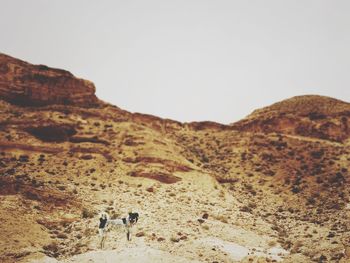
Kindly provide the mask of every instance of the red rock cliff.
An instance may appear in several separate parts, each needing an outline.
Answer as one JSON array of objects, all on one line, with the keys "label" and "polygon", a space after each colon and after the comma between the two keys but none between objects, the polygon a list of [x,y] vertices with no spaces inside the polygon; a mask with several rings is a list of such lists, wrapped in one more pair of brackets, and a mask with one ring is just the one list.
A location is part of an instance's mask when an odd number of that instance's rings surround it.
[{"label": "red rock cliff", "polygon": [[51,104],[69,104],[86,107],[94,106],[99,102],[95,94],[95,87],[92,82],[74,77],[70,72],[63,70],[51,68],[43,65],[33,65],[28,63],[0,53],[0,98],[12,103],[24,106],[28,105],[33,106],[39,106]]}]

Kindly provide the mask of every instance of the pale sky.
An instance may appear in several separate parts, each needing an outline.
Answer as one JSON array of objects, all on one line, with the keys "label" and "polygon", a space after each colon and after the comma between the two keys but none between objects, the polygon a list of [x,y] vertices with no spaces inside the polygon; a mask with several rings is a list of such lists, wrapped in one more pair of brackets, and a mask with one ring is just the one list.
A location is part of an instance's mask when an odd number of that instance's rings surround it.
[{"label": "pale sky", "polygon": [[74,75],[93,81],[96,85],[98,97],[131,112],[141,112],[182,121],[198,121],[209,120],[224,123],[231,123],[244,117],[256,109],[296,95],[311,94],[326,95],[350,102],[350,1],[346,0],[226,0],[98,0],[0,0],[0,51],[35,64],[42,64],[71,71]]}]

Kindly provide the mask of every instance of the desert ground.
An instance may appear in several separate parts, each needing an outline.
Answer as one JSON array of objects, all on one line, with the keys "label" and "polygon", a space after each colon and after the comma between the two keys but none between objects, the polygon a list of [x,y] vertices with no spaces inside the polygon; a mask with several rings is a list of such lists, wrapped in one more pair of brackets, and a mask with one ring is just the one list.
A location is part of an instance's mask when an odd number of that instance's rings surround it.
[{"label": "desert ground", "polygon": [[[348,171],[350,162],[350,103],[315,95],[294,97],[255,111],[241,121],[227,125],[211,122],[184,123],[139,113],[131,113],[99,100],[94,94],[95,88],[91,82],[76,78],[70,72],[28,63],[0,53],[0,220],[0,262],[16,262],[211,262],[350,262],[350,176]],[[131,211],[140,213],[139,221],[132,229],[132,240],[127,241],[124,227],[108,227],[105,248],[99,248],[98,224],[100,211],[106,211],[113,219],[125,217]]]}]

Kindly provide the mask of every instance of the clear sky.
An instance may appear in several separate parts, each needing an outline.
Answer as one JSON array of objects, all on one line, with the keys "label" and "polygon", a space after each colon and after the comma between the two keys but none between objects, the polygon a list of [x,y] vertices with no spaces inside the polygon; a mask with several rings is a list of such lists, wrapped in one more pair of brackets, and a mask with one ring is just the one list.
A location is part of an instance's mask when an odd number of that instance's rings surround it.
[{"label": "clear sky", "polygon": [[296,95],[311,94],[326,95],[350,102],[350,1],[346,0],[189,0],[37,0],[0,0],[0,51],[35,64],[42,64],[69,70],[76,76],[88,79],[95,83],[98,97],[132,112],[140,112],[183,121],[196,121],[209,120],[224,123],[231,123],[244,117],[256,109]]}]

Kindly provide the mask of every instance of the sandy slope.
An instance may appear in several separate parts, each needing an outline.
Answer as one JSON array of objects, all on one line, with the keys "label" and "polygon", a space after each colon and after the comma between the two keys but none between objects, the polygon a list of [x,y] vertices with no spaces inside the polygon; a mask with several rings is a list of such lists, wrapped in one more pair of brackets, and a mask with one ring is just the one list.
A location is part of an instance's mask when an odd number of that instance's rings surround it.
[{"label": "sandy slope", "polygon": [[[204,180],[197,184],[193,179],[197,176],[194,174],[176,185],[168,185],[154,184],[151,180],[145,179],[140,180],[148,187],[151,183],[154,192],[143,192],[142,196],[130,194],[129,190],[136,179],[124,177],[124,183],[120,185],[117,192],[109,192],[101,191],[101,196],[91,198],[96,199],[110,198],[114,199],[114,205],[121,211],[126,211],[130,206],[140,213],[140,220],[133,230],[133,238],[131,242],[127,242],[123,228],[109,228],[105,248],[105,250],[98,249],[98,237],[96,231],[96,225],[98,218],[94,217],[86,221],[78,221],[74,223],[73,228],[82,228],[81,232],[88,233],[80,242],[70,242],[65,245],[69,249],[84,245],[87,252],[60,260],[59,262],[177,262],[241,262],[250,258],[256,260],[274,259],[279,262],[288,255],[287,251],[281,249],[275,238],[271,237],[271,225],[262,220],[257,220],[242,212],[237,209],[238,203],[232,196],[223,195],[221,187],[209,177],[206,185]],[[201,222],[199,221],[204,213],[208,213],[209,217]],[[35,262],[39,259],[27,258],[24,262]],[[191,191],[183,191],[185,184]],[[136,233],[143,233],[137,238]],[[128,204],[121,202],[127,199]],[[101,209],[106,207],[101,205]]]},{"label": "sandy slope", "polygon": [[148,263],[185,263],[197,263],[201,261],[190,260],[179,256],[170,255],[172,254],[159,250],[150,248],[145,246],[146,247],[141,247],[127,248],[120,251],[115,251],[115,250],[91,252],[76,256],[71,259],[62,261],[68,263],[77,263],[100,262],[107,263],[118,262],[122,262],[137,263],[141,262]]}]

